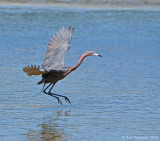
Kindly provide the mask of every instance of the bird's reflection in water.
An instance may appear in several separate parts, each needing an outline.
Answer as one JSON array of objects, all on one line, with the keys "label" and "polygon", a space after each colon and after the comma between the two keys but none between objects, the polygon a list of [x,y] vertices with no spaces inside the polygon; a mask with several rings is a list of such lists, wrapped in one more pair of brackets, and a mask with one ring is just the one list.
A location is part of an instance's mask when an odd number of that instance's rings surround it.
[{"label": "bird's reflection in water", "polygon": [[66,139],[63,127],[58,125],[57,121],[60,120],[60,117],[65,116],[69,116],[69,112],[71,111],[57,111],[57,112],[47,117],[44,117],[42,123],[37,125],[38,129],[36,130],[29,130],[29,133],[28,131],[27,136],[28,140],[33,141],[56,141],[54,140],[59,141],[66,140]]}]

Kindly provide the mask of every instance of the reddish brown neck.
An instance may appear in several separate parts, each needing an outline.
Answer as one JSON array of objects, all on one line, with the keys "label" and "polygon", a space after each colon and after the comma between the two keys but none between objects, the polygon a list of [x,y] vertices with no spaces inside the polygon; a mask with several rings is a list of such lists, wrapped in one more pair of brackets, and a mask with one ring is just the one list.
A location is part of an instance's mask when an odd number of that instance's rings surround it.
[{"label": "reddish brown neck", "polygon": [[84,53],[80,58],[78,62],[76,63],[78,64],[76,64],[70,68],[67,72],[65,76],[66,76],[70,73],[76,69],[80,66],[84,59],[84,58],[88,56],[87,53]]}]

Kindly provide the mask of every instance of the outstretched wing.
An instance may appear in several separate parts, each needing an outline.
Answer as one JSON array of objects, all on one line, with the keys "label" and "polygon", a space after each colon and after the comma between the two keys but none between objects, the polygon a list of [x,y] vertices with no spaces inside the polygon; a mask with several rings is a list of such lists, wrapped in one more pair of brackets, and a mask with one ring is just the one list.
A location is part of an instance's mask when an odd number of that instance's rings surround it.
[{"label": "outstretched wing", "polygon": [[26,73],[28,73],[26,74],[30,76],[35,75],[39,75],[47,73],[47,71],[42,71],[40,70],[40,66],[36,67],[36,65],[33,65],[25,67],[24,66],[23,71]]},{"label": "outstretched wing", "polygon": [[47,48],[48,48],[44,58],[44,60],[42,64],[42,69],[45,70],[49,71],[50,70],[63,70],[64,66],[64,59],[66,52],[69,50],[70,46],[70,42],[72,37],[73,31],[74,33],[74,28],[69,27],[65,27],[64,29],[64,27],[58,31],[55,35],[50,38]]}]

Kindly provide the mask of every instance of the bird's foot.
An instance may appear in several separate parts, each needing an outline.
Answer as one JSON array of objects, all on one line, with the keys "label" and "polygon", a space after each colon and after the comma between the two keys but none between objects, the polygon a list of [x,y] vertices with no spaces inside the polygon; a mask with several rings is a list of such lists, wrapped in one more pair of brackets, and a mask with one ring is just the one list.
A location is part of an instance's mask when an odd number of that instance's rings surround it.
[{"label": "bird's foot", "polygon": [[71,104],[71,103],[68,97],[62,95],[56,94],[50,92],[45,94],[49,94],[51,96],[56,98],[59,104],[63,104],[62,103],[59,97],[62,97],[66,99],[64,100],[70,104]]},{"label": "bird's foot", "polygon": [[56,98],[59,104],[63,105],[60,99],[58,97]]},{"label": "bird's foot", "polygon": [[66,103],[67,101],[70,105],[71,103],[68,97],[64,96]]},{"label": "bird's foot", "polygon": [[58,103],[62,105],[62,103],[59,97],[58,97],[51,93],[46,93],[53,97],[57,99]]}]

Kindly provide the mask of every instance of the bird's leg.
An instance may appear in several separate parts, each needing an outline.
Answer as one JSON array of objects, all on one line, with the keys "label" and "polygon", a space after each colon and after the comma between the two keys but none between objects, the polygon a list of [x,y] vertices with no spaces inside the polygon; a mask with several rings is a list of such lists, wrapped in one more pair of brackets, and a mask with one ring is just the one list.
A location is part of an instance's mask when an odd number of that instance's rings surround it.
[{"label": "bird's leg", "polygon": [[44,90],[43,88],[43,92],[46,94],[48,94],[46,91],[50,86],[52,83],[50,83]]},{"label": "bird's leg", "polygon": [[49,93],[55,96],[59,96],[65,98],[65,101],[71,104],[71,103],[68,97],[61,95],[53,93],[51,93],[52,88],[54,87],[55,83],[51,86],[51,87],[48,93]]},{"label": "bird's leg", "polygon": [[45,85],[44,83],[42,90],[41,89],[40,93],[39,93],[35,96],[39,95],[43,90],[45,86]]},{"label": "bird's leg", "polygon": [[46,84],[44,83],[43,87],[39,94],[43,91]]},{"label": "bird's leg", "polygon": [[[46,90],[50,87],[52,83],[50,83],[43,91],[44,93],[49,95],[57,99],[58,103],[62,104],[62,103],[59,98],[51,93],[50,94],[50,89],[49,92],[46,92]],[[54,83],[52,87],[55,85]]]}]

